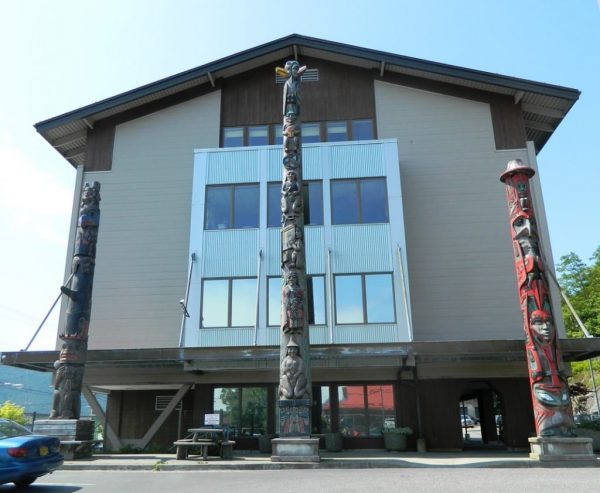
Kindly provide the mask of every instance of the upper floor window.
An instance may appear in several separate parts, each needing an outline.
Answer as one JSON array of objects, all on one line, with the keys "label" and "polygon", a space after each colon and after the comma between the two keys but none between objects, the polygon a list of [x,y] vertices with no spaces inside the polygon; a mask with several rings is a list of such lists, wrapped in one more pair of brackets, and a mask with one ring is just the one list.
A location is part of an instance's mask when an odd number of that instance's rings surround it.
[{"label": "upper floor window", "polygon": [[337,324],[358,324],[395,323],[395,313],[392,275],[388,273],[381,274],[367,274],[335,275],[335,311]]},{"label": "upper floor window", "polygon": [[[322,122],[302,122],[302,142],[305,144],[323,142],[331,142],[369,140],[376,138],[372,119],[358,119],[356,120],[346,120]],[[277,124],[233,127],[224,127],[222,131],[222,147],[260,146],[265,145],[282,145],[282,124]]]},{"label": "upper floor window", "polygon": [[248,128],[248,146],[260,146],[269,144],[269,131],[268,126],[252,126]]},{"label": "upper floor window", "polygon": [[229,279],[204,279],[202,287],[202,327],[241,327],[254,326],[256,318],[256,278],[231,278]]},{"label": "upper floor window", "polygon": [[365,179],[331,180],[331,200],[332,224],[351,224],[388,222],[388,215],[386,185],[385,178],[363,178]]},{"label": "upper floor window", "polygon": [[223,129],[223,147],[240,147],[244,145],[244,127],[230,127]]},{"label": "upper floor window", "polygon": [[373,121],[370,119],[365,119],[361,120],[352,120],[351,123],[352,140],[372,140],[374,137]]},{"label": "upper floor window", "polygon": [[205,229],[209,230],[220,229],[259,228],[259,188],[258,184],[237,184],[235,185],[218,185],[206,187],[205,218]]},{"label": "upper floor window", "polygon": [[[323,225],[323,206],[322,185],[322,181],[304,181],[303,186],[304,220],[306,225]],[[269,183],[267,190],[268,195],[267,214],[267,227],[279,227],[281,224],[281,183]]]},{"label": "upper floor window", "polygon": [[329,142],[333,142],[348,141],[347,121],[334,121],[332,122],[326,122],[326,140]]},{"label": "upper floor window", "polygon": [[[307,293],[308,315],[308,323],[311,325],[326,325],[325,295],[325,280],[324,276],[307,276]],[[270,277],[268,280],[268,307],[267,311],[268,315],[267,325],[272,326],[280,326],[282,281],[281,277]]]}]

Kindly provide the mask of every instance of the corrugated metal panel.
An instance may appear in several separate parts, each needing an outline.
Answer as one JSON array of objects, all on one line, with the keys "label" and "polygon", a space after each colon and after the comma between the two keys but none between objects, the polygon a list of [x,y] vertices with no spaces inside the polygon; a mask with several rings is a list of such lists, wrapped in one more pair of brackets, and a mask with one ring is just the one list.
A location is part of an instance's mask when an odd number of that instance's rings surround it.
[{"label": "corrugated metal panel", "polygon": [[275,181],[277,182],[281,182],[283,173],[282,168],[282,164],[283,152],[281,147],[273,147],[267,150],[268,169],[267,176],[268,176],[267,181],[271,182]]},{"label": "corrugated metal panel", "polygon": [[309,227],[305,227],[306,247],[306,270],[307,274],[314,274],[325,273],[325,262],[324,231],[324,227],[320,226],[315,226]]},{"label": "corrugated metal panel", "polygon": [[203,267],[204,277],[233,277],[256,276],[256,271],[259,233],[257,229],[247,229],[243,230],[205,231],[203,241]]},{"label": "corrugated metal panel", "polygon": [[266,330],[266,345],[274,345],[278,346],[280,343],[280,328],[278,327],[267,327]]},{"label": "corrugated metal panel", "polygon": [[341,326],[334,327],[334,334],[335,342],[339,344],[381,343],[390,342],[400,342],[398,334],[398,327],[394,324],[377,325]]},{"label": "corrugated metal panel", "polygon": [[281,245],[280,228],[267,228],[267,250],[265,254],[265,264],[267,276],[276,276],[281,275]]},{"label": "corrugated metal panel", "polygon": [[[306,258],[306,269],[308,274],[316,274],[325,272],[324,248],[324,226],[307,226],[305,230],[306,244],[305,242]],[[280,230],[277,228],[269,228],[267,231],[267,239],[268,243],[265,261],[267,274],[269,276],[276,276],[281,275],[281,241]]]},{"label": "corrugated metal panel", "polygon": [[323,153],[328,151],[330,145],[325,144],[306,146],[302,148],[303,169],[303,180],[318,180],[323,178],[322,170]]},{"label": "corrugated metal panel", "polygon": [[249,346],[253,344],[253,328],[234,328],[227,327],[223,328],[214,328],[208,329],[204,328],[200,330],[200,338],[199,347],[220,347],[243,346]]},{"label": "corrugated metal panel", "polygon": [[327,326],[311,326],[309,329],[309,336],[310,344],[329,344],[329,330]]},{"label": "corrugated metal panel", "polygon": [[385,176],[385,170],[383,156],[383,146],[378,143],[371,143],[367,144],[357,144],[335,145],[331,147],[331,176],[333,179],[338,178],[345,178],[371,176]]},{"label": "corrugated metal panel", "polygon": [[390,242],[389,224],[364,224],[362,225],[340,225],[332,227],[332,256],[333,272],[338,273],[371,272],[389,272],[393,270],[392,255],[392,248]]},{"label": "corrugated metal panel", "polygon": [[238,183],[259,182],[259,151],[256,147],[246,149],[209,152],[207,154],[207,168],[206,172],[207,184]]}]

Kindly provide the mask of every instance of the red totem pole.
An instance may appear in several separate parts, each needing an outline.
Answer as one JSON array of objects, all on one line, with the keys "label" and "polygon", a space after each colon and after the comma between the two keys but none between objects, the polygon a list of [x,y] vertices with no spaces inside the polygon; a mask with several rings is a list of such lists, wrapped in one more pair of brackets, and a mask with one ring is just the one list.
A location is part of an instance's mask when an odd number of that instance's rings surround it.
[{"label": "red totem pole", "polygon": [[537,437],[572,437],[575,426],[572,415],[572,410],[567,382],[558,345],[557,332],[553,320],[550,298],[544,263],[540,252],[539,241],[529,181],[536,172],[520,160],[511,160],[500,179],[506,186],[506,191],[519,297],[526,337],[526,350]]}]

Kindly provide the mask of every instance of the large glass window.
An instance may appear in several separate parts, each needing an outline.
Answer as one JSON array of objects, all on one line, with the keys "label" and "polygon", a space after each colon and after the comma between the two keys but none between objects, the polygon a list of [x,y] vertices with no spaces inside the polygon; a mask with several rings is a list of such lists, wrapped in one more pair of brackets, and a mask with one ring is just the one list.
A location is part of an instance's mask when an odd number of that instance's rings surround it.
[{"label": "large glass window", "polygon": [[240,184],[238,185],[229,185],[207,186],[206,191],[205,218],[205,229],[209,230],[220,229],[243,228],[255,228],[259,227],[259,186],[256,184]]},{"label": "large glass window", "polygon": [[223,129],[223,147],[240,147],[244,145],[244,127],[230,127]]},{"label": "large glass window", "polygon": [[246,327],[255,325],[256,317],[256,278],[236,278],[232,279],[207,279],[203,280],[202,299],[202,327]]},{"label": "large glass window", "polygon": [[339,428],[341,433],[350,437],[380,437],[384,428],[395,427],[395,407],[392,385],[360,385],[346,386],[340,385],[338,389],[339,415]]},{"label": "large glass window", "polygon": [[331,185],[331,198],[332,224],[351,224],[388,222],[388,216],[386,185],[385,178],[367,178],[365,179],[341,180],[332,180]]},{"label": "large glass window", "polygon": [[[304,220],[306,225],[323,225],[323,206],[322,181],[304,181],[303,186]],[[267,189],[267,227],[280,227],[281,223],[281,184],[277,182],[275,183],[269,183]]]},{"label": "large glass window", "polygon": [[[308,322],[311,325],[326,325],[325,297],[325,281],[324,276],[308,276],[307,281]],[[268,320],[267,322],[269,326],[279,326],[281,318],[281,296],[282,282],[280,277],[273,277],[268,279]]]},{"label": "large glass window", "polygon": [[213,395],[213,408],[214,412],[221,412],[223,417],[223,425],[229,428],[233,436],[257,436],[266,433],[267,425],[267,409],[268,403],[267,392],[267,388],[263,387],[228,387],[224,388],[215,388]]},{"label": "large glass window", "polygon": [[394,293],[391,274],[385,273],[383,274],[369,274],[335,275],[335,302],[336,324],[342,324],[395,323]]}]

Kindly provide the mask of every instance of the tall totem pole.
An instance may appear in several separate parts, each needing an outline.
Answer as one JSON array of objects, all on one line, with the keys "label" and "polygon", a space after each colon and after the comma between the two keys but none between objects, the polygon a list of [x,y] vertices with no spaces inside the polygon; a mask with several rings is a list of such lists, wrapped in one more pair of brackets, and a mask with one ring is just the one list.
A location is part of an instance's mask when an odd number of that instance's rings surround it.
[{"label": "tall totem pole", "polygon": [[71,283],[61,287],[62,293],[68,297],[65,330],[59,336],[63,342],[58,360],[54,363],[55,369],[53,404],[49,418],[76,419],[80,418],[80,402],[83,376],[87,353],[88,332],[90,319],[97,236],[100,218],[100,182],[93,182],[92,184],[86,183],[82,192],[71,274]]},{"label": "tall totem pole", "polygon": [[517,283],[526,339],[526,352],[537,437],[573,437],[575,428],[568,386],[558,345],[557,331],[553,319],[550,297],[544,262],[540,250],[539,241],[529,181],[536,172],[520,160],[510,160],[500,179],[505,184],[516,271]]},{"label": "tall totem pole", "polygon": [[281,437],[309,437],[311,432],[311,383],[307,309],[304,234],[304,216],[301,147],[300,91],[301,74],[307,69],[294,60],[286,62],[285,68],[276,68],[278,74],[286,78],[283,95],[283,179],[281,191],[281,247],[282,277],[283,275],[280,348],[279,409],[279,433]]}]

